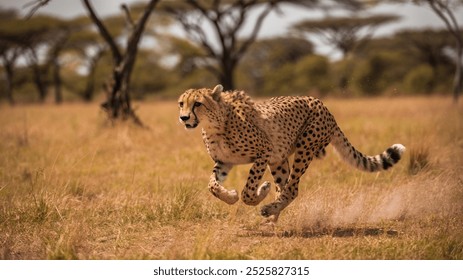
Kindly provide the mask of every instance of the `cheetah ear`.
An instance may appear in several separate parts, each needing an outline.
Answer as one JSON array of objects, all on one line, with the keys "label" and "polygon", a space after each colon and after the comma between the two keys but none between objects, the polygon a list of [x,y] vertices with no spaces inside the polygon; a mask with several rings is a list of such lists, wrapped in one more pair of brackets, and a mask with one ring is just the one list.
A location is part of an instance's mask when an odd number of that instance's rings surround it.
[{"label": "cheetah ear", "polygon": [[212,97],[215,101],[219,101],[220,100],[220,96],[223,90],[223,86],[219,84],[220,85],[216,85],[212,91],[211,95]]}]

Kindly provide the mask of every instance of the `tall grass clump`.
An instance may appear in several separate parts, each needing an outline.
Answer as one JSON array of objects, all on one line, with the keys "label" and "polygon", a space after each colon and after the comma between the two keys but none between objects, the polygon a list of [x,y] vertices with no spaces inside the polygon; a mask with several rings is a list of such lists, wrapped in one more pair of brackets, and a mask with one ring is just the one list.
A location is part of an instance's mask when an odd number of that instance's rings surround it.
[{"label": "tall grass clump", "polygon": [[428,148],[424,146],[418,146],[410,149],[409,150],[409,155],[408,170],[409,174],[414,175],[416,175],[421,172],[426,170],[429,167],[430,163],[430,153],[429,148]]}]

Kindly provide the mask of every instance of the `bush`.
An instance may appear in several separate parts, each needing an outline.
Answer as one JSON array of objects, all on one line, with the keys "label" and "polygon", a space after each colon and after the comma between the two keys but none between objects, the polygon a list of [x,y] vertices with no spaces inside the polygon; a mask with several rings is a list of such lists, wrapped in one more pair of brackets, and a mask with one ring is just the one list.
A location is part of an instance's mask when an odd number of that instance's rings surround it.
[{"label": "bush", "polygon": [[370,56],[366,61],[359,64],[355,69],[352,77],[354,89],[365,95],[379,95],[394,85],[397,81],[400,81],[404,74],[403,64],[404,64],[401,56],[395,53],[385,52],[377,53]]},{"label": "bush", "polygon": [[434,76],[433,69],[429,66],[423,64],[410,71],[405,77],[404,82],[404,88],[406,92],[413,93],[429,93],[433,90],[434,80]]},{"label": "bush", "polygon": [[317,91],[321,93],[321,94],[325,94],[333,88],[333,84],[331,80],[330,73],[330,65],[328,60],[326,57],[315,55],[310,55],[305,57],[301,60],[295,65],[294,74],[294,86],[296,90],[304,92],[309,91]]},{"label": "bush", "polygon": [[294,76],[294,65],[289,63],[279,68],[278,70],[270,71],[264,75],[264,82],[263,91],[264,95],[276,96],[283,95],[287,95],[294,94],[294,88],[293,84]]},{"label": "bush", "polygon": [[310,91],[316,91],[322,94],[327,93],[331,88],[330,69],[328,60],[324,57],[316,55],[308,55],[299,60],[296,64],[288,63],[274,70],[266,72],[263,81],[264,79],[264,94],[269,95],[302,95],[306,94]]},{"label": "bush", "polygon": [[385,70],[386,66],[386,62],[378,55],[375,55],[365,62],[360,64],[355,70],[353,79],[355,88],[364,94],[371,95],[377,95],[382,92],[385,88],[381,79],[382,74]]}]

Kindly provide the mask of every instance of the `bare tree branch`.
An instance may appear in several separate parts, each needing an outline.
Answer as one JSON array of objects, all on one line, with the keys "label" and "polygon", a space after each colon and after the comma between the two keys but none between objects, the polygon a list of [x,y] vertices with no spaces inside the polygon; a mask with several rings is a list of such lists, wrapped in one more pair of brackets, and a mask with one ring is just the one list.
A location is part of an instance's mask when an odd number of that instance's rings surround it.
[{"label": "bare tree branch", "polygon": [[445,1],[445,3],[439,0],[426,0],[426,1],[434,12],[440,17],[446,26],[448,30],[453,36],[456,42],[456,47],[457,57],[455,62],[456,66],[453,85],[453,92],[454,102],[457,103],[459,98],[460,93],[463,88],[463,76],[462,63],[461,63],[463,55],[463,40],[458,23],[450,7],[449,1]]},{"label": "bare tree branch", "polygon": [[[449,8],[439,1],[431,0],[428,1],[428,2],[430,6],[439,17],[443,20],[445,25],[446,25],[448,30],[457,38],[461,35],[458,34],[458,24],[455,19],[452,12],[449,9]],[[443,10],[445,10],[445,14],[444,12]]]},{"label": "bare tree branch", "polygon": [[130,11],[127,5],[122,3],[121,8],[124,12],[126,16],[126,19],[131,29],[133,29],[135,26],[135,24],[132,17],[130,13]]},{"label": "bare tree branch", "polygon": [[23,5],[23,8],[27,8],[31,7],[25,18],[28,19],[30,18],[35,14],[37,10],[43,6],[47,5],[51,0],[34,0]]},{"label": "bare tree branch", "polygon": [[92,6],[89,1],[90,0],[82,0],[83,3],[87,9],[88,12],[90,17],[97,27],[101,35],[105,41],[106,41],[110,48],[114,59],[115,61],[119,62],[122,60],[122,56],[121,52],[118,47],[111,35],[103,23],[96,14]]},{"label": "bare tree branch", "polygon": [[270,12],[272,10],[273,6],[272,4],[269,4],[265,10],[260,14],[256,22],[253,30],[251,34],[244,42],[238,50],[236,54],[236,59],[240,59],[241,57],[255,40],[257,37],[258,33],[260,30],[264,20]]}]

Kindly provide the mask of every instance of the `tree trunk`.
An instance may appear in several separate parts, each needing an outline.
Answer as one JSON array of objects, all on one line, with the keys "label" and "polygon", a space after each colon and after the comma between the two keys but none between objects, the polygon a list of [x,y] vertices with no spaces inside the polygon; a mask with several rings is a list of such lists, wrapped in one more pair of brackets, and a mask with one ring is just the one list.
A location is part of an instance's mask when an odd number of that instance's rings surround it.
[{"label": "tree trunk", "polygon": [[84,92],[82,93],[82,97],[85,102],[90,102],[93,100],[94,92],[94,83],[95,85],[94,73],[90,73],[88,77],[87,78],[86,86]]},{"label": "tree trunk", "polygon": [[224,89],[225,90],[233,90],[235,89],[234,80],[233,70],[228,70],[222,69],[226,72],[221,75],[220,76],[220,82]]},{"label": "tree trunk", "polygon": [[229,52],[223,52],[225,53],[221,60],[221,67],[220,82],[225,90],[234,90],[235,88],[235,81],[234,77],[235,69],[237,65],[237,61],[232,58],[228,57],[231,53],[231,51],[227,51]]},{"label": "tree trunk", "polygon": [[62,81],[60,73],[60,67],[58,59],[58,57],[55,57],[53,60],[53,77],[54,81],[55,97],[55,103],[57,104],[61,104],[63,100],[62,91]]},{"label": "tree trunk", "polygon": [[[271,11],[275,8],[278,1],[235,1],[231,4],[227,1],[197,1],[189,0],[184,1],[190,8],[182,9],[176,9],[175,6],[170,7],[166,4],[165,11],[174,16],[174,18],[180,22],[190,39],[201,47],[205,52],[205,57],[217,63],[211,64],[207,61],[205,68],[213,74],[220,82],[226,91],[235,89],[235,80],[234,73],[239,62],[253,42],[255,41],[265,19]],[[253,26],[250,34],[244,37],[238,36],[249,16],[251,9],[263,4],[264,8],[253,18]],[[217,45],[210,40],[209,31],[204,26],[201,20],[194,21],[189,19],[191,12],[198,13],[205,18],[212,28],[217,39]]]},{"label": "tree trunk", "polygon": [[4,68],[5,68],[6,76],[6,95],[7,99],[10,104],[11,105],[15,105],[15,101],[13,97],[13,81],[14,73],[13,66],[9,63],[5,63]]},{"label": "tree trunk", "polygon": [[[90,4],[89,0],[82,0],[89,13],[90,17],[97,27],[104,40],[106,41],[113,56],[114,66],[111,84],[107,85],[108,93],[107,101],[100,105],[106,111],[110,120],[122,119],[123,120],[132,119],[137,125],[144,126],[135,113],[131,106],[130,89],[130,77],[137,53],[139,41],[149,18],[159,0],[151,0],[146,6],[143,14],[134,26],[127,43],[126,53],[122,54],[115,41],[102,22],[98,17]],[[127,8],[123,6],[127,13]]]},{"label": "tree trunk", "polygon": [[461,62],[463,58],[463,47],[459,41],[458,40],[457,49],[456,70],[455,72],[453,84],[453,99],[455,103],[458,103],[460,93],[461,93],[463,85],[462,86],[463,81],[462,64]]},{"label": "tree trunk", "polygon": [[125,55],[125,59],[113,70],[113,79],[111,85],[108,85],[110,89],[108,99],[101,106],[108,114],[111,120],[121,119],[123,120],[132,119],[137,125],[144,126],[140,119],[137,116],[131,106],[130,89],[130,79],[134,62],[136,57],[136,51],[129,51],[129,49]]},{"label": "tree trunk", "polygon": [[39,61],[35,50],[31,48],[30,52],[28,57],[30,66],[32,68],[33,78],[37,91],[39,95],[39,102],[44,103],[46,98],[47,92],[47,86],[45,81],[44,80],[43,76],[43,72],[47,72],[43,68],[42,70],[40,64],[39,66]]},{"label": "tree trunk", "polygon": [[34,78],[34,82],[39,95],[39,101],[42,103],[44,103],[47,95],[47,88],[46,83],[43,79],[42,74],[42,70],[38,64],[34,64],[32,67]]}]

